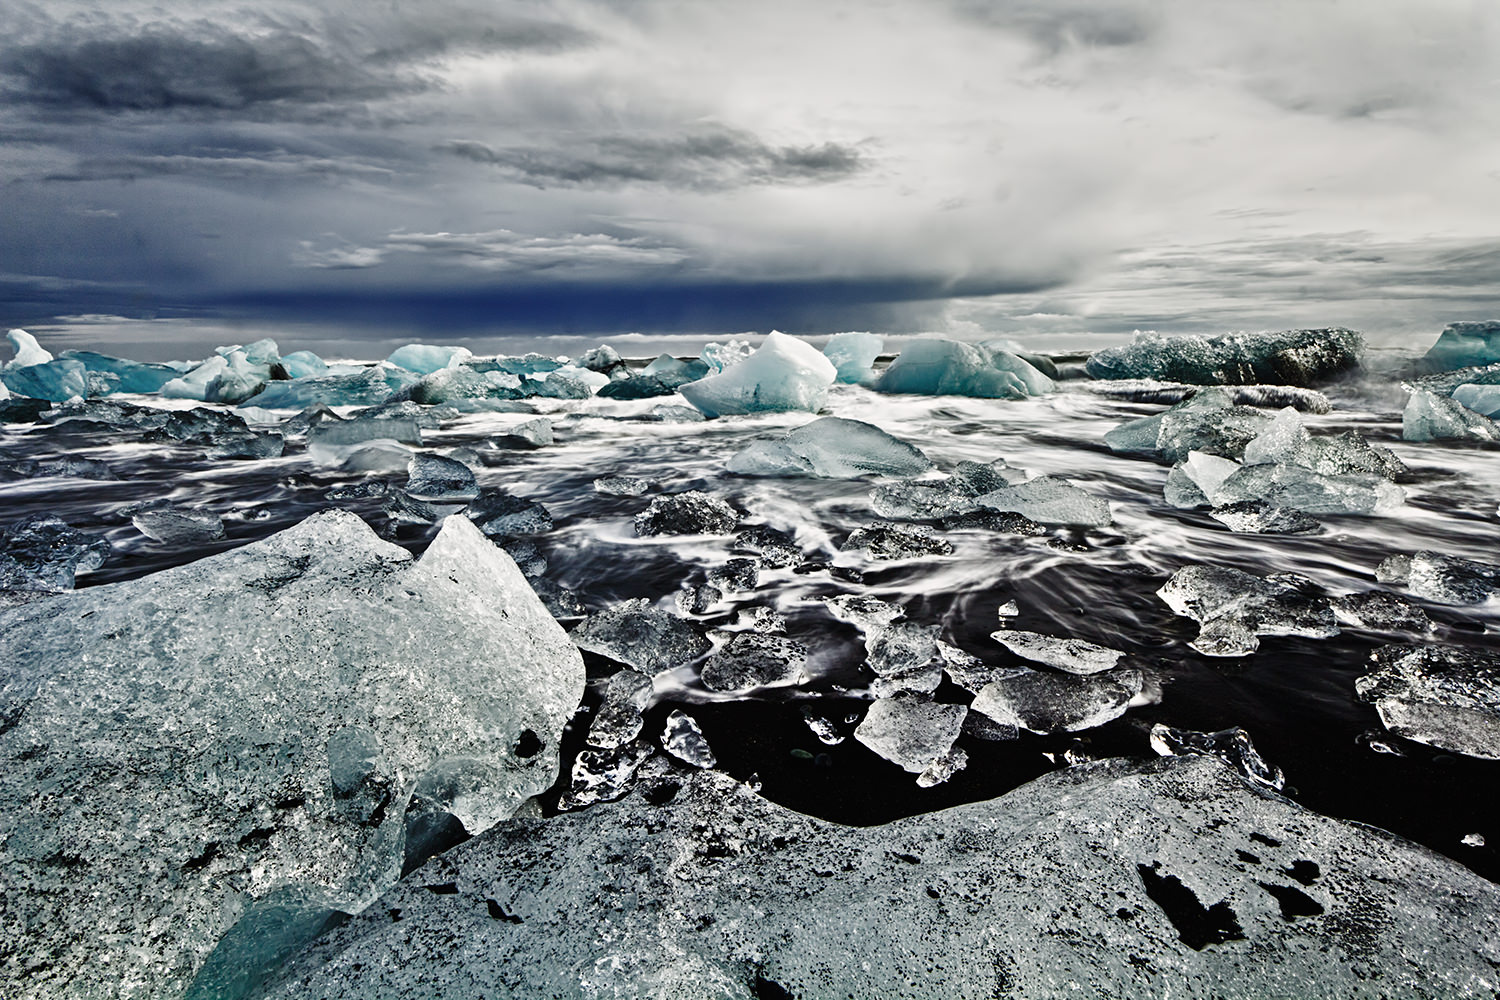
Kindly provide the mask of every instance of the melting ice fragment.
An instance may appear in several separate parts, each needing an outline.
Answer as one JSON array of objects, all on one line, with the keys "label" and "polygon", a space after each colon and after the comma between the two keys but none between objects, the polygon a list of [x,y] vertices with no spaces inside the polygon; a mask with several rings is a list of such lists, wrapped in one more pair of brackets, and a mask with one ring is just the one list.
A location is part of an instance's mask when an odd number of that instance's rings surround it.
[{"label": "melting ice fragment", "polygon": [[612,750],[583,750],[576,757],[571,769],[569,786],[558,802],[561,809],[572,810],[597,803],[617,799],[626,793],[637,771],[655,752],[650,743],[644,740],[637,740]]},{"label": "melting ice fragment", "polygon": [[602,703],[588,732],[587,741],[591,746],[603,749],[614,749],[622,746],[638,736],[643,726],[643,712],[650,700],[653,690],[652,677],[627,667],[611,676],[604,684],[602,690]]},{"label": "melting ice fragment", "polygon": [[1377,631],[1399,631],[1421,633],[1431,633],[1436,626],[1422,609],[1383,591],[1375,590],[1331,598],[1331,603],[1337,619],[1342,623],[1351,627]]},{"label": "melting ice fragment", "polygon": [[1159,414],[1126,422],[1106,433],[1103,440],[1113,452],[1151,456],[1169,463],[1183,461],[1194,450],[1226,458],[1239,459],[1248,443],[1258,437],[1275,418],[1254,407],[1234,405],[1232,396],[1223,389],[1212,388],[1198,391],[1195,395]]},{"label": "melting ice fragment", "polygon": [[1006,629],[992,633],[992,638],[1020,657],[1074,674],[1092,674],[1112,669],[1124,653],[1074,638],[1056,637],[1028,631]]},{"label": "melting ice fragment", "polygon": [[[90,588],[0,613],[0,645],[10,662],[4,701],[19,712],[0,738],[5,799],[28,807],[0,811],[0,862],[6,872],[7,956],[30,970],[27,989],[37,995],[181,997],[224,935],[267,931],[256,903],[289,886],[321,899],[324,908],[356,912],[397,880],[401,872],[408,791],[414,785],[472,833],[481,832],[554,783],[557,741],[583,690],[580,657],[504,555],[462,519],[449,519],[419,562],[346,512],[325,512],[265,540],[131,581]],[[51,781],[67,795],[37,795]]]},{"label": "melting ice fragment", "polygon": [[636,515],[633,523],[637,534],[643,536],[663,535],[728,534],[735,530],[739,519],[738,512],[727,502],[698,491],[689,491],[685,493],[654,497],[647,510]]},{"label": "melting ice fragment", "polygon": [[735,632],[725,645],[711,655],[703,666],[701,677],[704,687],[714,691],[735,691],[795,682],[800,678],[805,661],[807,649],[803,644],[783,636],[754,632]]},{"label": "melting ice fragment", "polygon": [[1409,441],[1458,440],[1500,441],[1500,424],[1464,406],[1456,401],[1416,387],[1411,393],[1402,414],[1402,438]]},{"label": "melting ice fragment", "polygon": [[855,739],[880,756],[897,764],[910,773],[921,774],[951,751],[961,732],[968,709],[961,705],[944,704],[911,696],[902,695],[875,700],[854,733]]},{"label": "melting ice fragment", "polygon": [[662,746],[675,757],[697,768],[706,769],[716,767],[717,761],[700,727],[693,717],[679,710],[674,710],[667,716],[666,727],[661,738]]},{"label": "melting ice fragment", "polygon": [[922,339],[909,343],[880,377],[874,387],[878,392],[929,395],[958,395],[985,398],[1021,398],[1049,393],[1054,387],[1052,380],[1017,355],[999,348],[940,339]]},{"label": "melting ice fragment", "polygon": [[1500,565],[1489,564],[1436,552],[1424,550],[1409,556],[1393,556],[1382,562],[1377,569],[1377,579],[1384,583],[1405,583],[1410,593],[1417,597],[1445,604],[1456,605],[1481,604],[1500,593]]},{"label": "melting ice fragment", "polygon": [[1468,409],[1490,418],[1500,417],[1500,384],[1482,384],[1465,383],[1455,388],[1450,398]]},{"label": "melting ice fragment", "polygon": [[1189,755],[1212,756],[1221,759],[1254,784],[1280,792],[1285,784],[1284,776],[1279,768],[1266,762],[1255,748],[1247,732],[1242,728],[1236,727],[1212,733],[1173,728],[1159,722],[1151,728],[1150,745],[1160,756],[1180,756]]},{"label": "melting ice fragment", "polygon": [[76,573],[99,569],[112,550],[107,539],[76,530],[55,516],[36,516],[10,524],[0,535],[0,590],[61,592],[73,589]]},{"label": "melting ice fragment", "polygon": [[842,551],[866,551],[872,559],[881,560],[905,559],[926,555],[948,555],[954,551],[952,543],[942,538],[933,536],[931,529],[923,525],[907,525],[876,521],[855,529],[841,546]]},{"label": "melting ice fragment", "polygon": [[946,754],[932,761],[919,775],[916,782],[919,787],[928,788],[944,783],[956,773],[966,767],[968,762],[968,755],[963,749],[955,747]]},{"label": "melting ice fragment", "polygon": [[804,410],[816,413],[826,401],[828,388],[834,381],[836,370],[824,355],[803,341],[773,331],[755,353],[715,374],[680,386],[679,391],[690,403],[709,417],[769,411]]},{"label": "melting ice fragment", "polygon": [[977,504],[997,511],[1017,513],[1037,523],[1091,526],[1105,526],[1113,523],[1108,504],[1090,493],[1054,477],[1041,476],[1019,484],[1003,487],[977,497]]},{"label": "melting ice fragment", "polygon": [[637,477],[623,476],[599,477],[593,481],[593,486],[596,492],[604,495],[617,496],[641,496],[650,490],[652,484],[650,480]]},{"label": "melting ice fragment", "polygon": [[1321,532],[1323,528],[1319,521],[1302,512],[1258,500],[1250,500],[1225,504],[1208,511],[1211,517],[1238,533],[1275,534],[1312,534]]},{"label": "melting ice fragment", "polygon": [[856,384],[869,383],[874,377],[873,366],[883,348],[883,339],[877,335],[865,332],[846,332],[833,335],[824,347],[823,352],[836,367],[836,380],[841,383]]},{"label": "melting ice fragment", "polygon": [[555,441],[553,424],[550,419],[542,417],[517,424],[495,438],[495,443],[506,447],[534,449],[552,445]]},{"label": "melting ice fragment", "polygon": [[1424,646],[1385,646],[1371,654],[1372,670],[1354,682],[1360,699],[1374,704],[1384,726],[1397,736],[1486,760],[1500,760],[1500,656],[1492,652],[1428,645]]},{"label": "melting ice fragment", "polygon": [[1200,622],[1199,636],[1189,645],[1208,656],[1248,656],[1259,647],[1258,635],[1287,635],[1327,638],[1339,632],[1328,600],[1305,591],[1306,581],[1286,575],[1262,578],[1227,567],[1192,565],[1179,569],[1157,593],[1173,612]]},{"label": "melting ice fragment", "polygon": [[709,651],[711,644],[694,625],[669,612],[652,607],[647,599],[637,598],[591,615],[571,633],[571,640],[581,649],[599,654],[647,674],[651,674],[687,663]]},{"label": "melting ice fragment", "polygon": [[407,494],[426,500],[457,501],[474,499],[480,494],[474,472],[463,463],[441,455],[420,453],[412,455],[408,467]]},{"label": "melting ice fragment", "polygon": [[1020,669],[1005,672],[984,686],[975,697],[970,709],[998,723],[1042,734],[1080,731],[1100,726],[1124,714],[1132,700],[1142,692],[1143,678],[1139,670],[1124,668],[1086,676]]},{"label": "melting ice fragment", "polygon": [[785,476],[790,475],[808,475],[826,478],[853,478],[869,475],[909,476],[919,474],[932,467],[932,463],[919,449],[866,422],[836,417],[823,417],[792,431],[779,440],[757,442],[732,456],[727,464],[730,471],[745,475]]},{"label": "melting ice fragment", "polygon": [[482,489],[465,510],[465,514],[487,535],[535,534],[552,530],[554,523],[550,512],[540,503],[515,496],[501,489],[487,487]]},{"label": "melting ice fragment", "polygon": [[1089,376],[1100,379],[1147,378],[1202,385],[1274,384],[1308,387],[1321,384],[1358,367],[1365,346],[1358,332],[1340,328],[1330,328],[1207,337],[1193,335],[1168,337],[1152,333],[1138,334],[1133,343],[1098,351],[1089,358],[1085,367]]},{"label": "melting ice fragment", "polygon": [[136,528],[148,537],[163,544],[182,545],[214,540],[224,536],[223,520],[216,514],[206,509],[184,507],[166,502],[149,502],[126,510]]}]

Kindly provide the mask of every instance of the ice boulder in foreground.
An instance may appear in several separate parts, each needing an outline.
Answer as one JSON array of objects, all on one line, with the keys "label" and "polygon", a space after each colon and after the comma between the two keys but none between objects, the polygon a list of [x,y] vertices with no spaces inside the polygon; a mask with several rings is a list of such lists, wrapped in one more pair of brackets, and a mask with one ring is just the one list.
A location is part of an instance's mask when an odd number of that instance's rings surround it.
[{"label": "ice boulder in foreground", "polygon": [[1276,384],[1309,387],[1322,384],[1359,366],[1364,347],[1361,334],[1341,327],[1207,337],[1193,335],[1168,337],[1152,333],[1138,334],[1133,343],[1095,352],[1086,363],[1087,374],[1096,379],[1154,379],[1202,385]]},{"label": "ice boulder in foreground", "polygon": [[1417,387],[1412,391],[1402,414],[1402,438],[1409,441],[1458,440],[1500,441],[1500,424],[1452,399]]},{"label": "ice boulder in foreground", "polygon": [[1419,363],[1419,368],[1429,372],[1449,371],[1469,367],[1488,365],[1500,361],[1500,321],[1460,322],[1449,324]]},{"label": "ice boulder in foreground", "polygon": [[3,807],[0,811],[0,869],[6,873],[0,969],[32,997],[156,998],[241,995],[254,981],[257,963],[322,926],[332,910],[358,911],[400,875],[410,800],[481,832],[555,781],[560,731],[583,693],[582,659],[509,559],[464,518],[448,518],[420,561],[378,537],[354,514],[326,511],[261,542],[132,581],[87,589],[0,612],[0,642],[9,663],[0,690]]},{"label": "ice boulder in foreground", "polygon": [[648,793],[551,819],[515,819],[430,861],[372,907],[298,957],[264,997],[674,997],[921,997],[925,1000],[1091,996],[1234,1000],[1270,997],[1380,998],[1488,996],[1500,956],[1500,888],[1461,866],[1383,831],[1315,814],[1268,790],[1252,788],[1217,758],[1184,755],[1147,761],[1109,760],[1056,771],[1000,797],[873,827],[846,827],[794,813],[711,771],[656,778]]},{"label": "ice boulder in foreground", "polygon": [[792,431],[777,441],[759,441],[731,456],[727,463],[728,470],[743,475],[774,476],[807,475],[828,478],[853,478],[868,475],[913,476],[929,470],[933,463],[917,448],[864,421],[825,416]]},{"label": "ice boulder in foreground", "polygon": [[1021,398],[1043,394],[1055,388],[1052,380],[1017,355],[999,348],[940,339],[925,339],[912,342],[898,355],[875,384],[875,390],[886,393],[933,395],[958,395],[985,398]]},{"label": "ice boulder in foreground", "polygon": [[1354,681],[1360,699],[1374,704],[1385,728],[1400,736],[1439,748],[1489,760],[1500,760],[1500,654],[1437,646],[1385,646],[1370,656],[1375,665],[1370,672]]},{"label": "ice boulder in foreground", "polygon": [[820,351],[801,340],[773,331],[753,354],[713,375],[681,385],[678,390],[692,405],[709,417],[770,411],[819,411],[826,400],[828,389],[836,377],[836,368]]}]

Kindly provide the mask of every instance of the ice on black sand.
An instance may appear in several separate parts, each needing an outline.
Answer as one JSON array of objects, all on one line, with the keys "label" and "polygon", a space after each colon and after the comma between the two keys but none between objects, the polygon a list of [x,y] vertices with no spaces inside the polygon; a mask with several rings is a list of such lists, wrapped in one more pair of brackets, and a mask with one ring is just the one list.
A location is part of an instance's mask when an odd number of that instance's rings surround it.
[{"label": "ice on black sand", "polygon": [[652,674],[693,661],[711,649],[711,644],[697,627],[670,612],[656,608],[646,598],[636,598],[593,614],[572,631],[570,637],[579,648],[611,659],[647,674]]},{"label": "ice on black sand", "polygon": [[643,536],[665,535],[728,534],[735,530],[739,519],[739,513],[725,501],[698,491],[691,491],[679,494],[654,497],[646,510],[636,515],[634,525],[637,534]]}]

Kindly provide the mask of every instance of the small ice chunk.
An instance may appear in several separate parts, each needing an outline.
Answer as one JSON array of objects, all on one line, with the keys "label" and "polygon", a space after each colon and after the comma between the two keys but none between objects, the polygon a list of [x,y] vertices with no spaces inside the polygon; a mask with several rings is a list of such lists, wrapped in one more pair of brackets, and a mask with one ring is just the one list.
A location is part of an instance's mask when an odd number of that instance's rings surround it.
[{"label": "small ice chunk", "polygon": [[1104,673],[1084,676],[1023,669],[1009,671],[984,686],[975,697],[970,709],[998,723],[1041,734],[1082,731],[1102,725],[1124,714],[1130,703],[1142,690],[1143,678],[1139,670],[1125,668]]},{"label": "small ice chunk", "polygon": [[949,555],[954,551],[952,543],[933,535],[931,529],[921,525],[906,525],[878,521],[869,523],[854,530],[842,545],[842,551],[867,551],[870,557],[877,560],[892,560],[912,558],[927,555]]},{"label": "small ice chunk", "polygon": [[980,505],[999,511],[1017,513],[1038,523],[1092,526],[1106,526],[1112,522],[1108,504],[1103,500],[1082,489],[1050,476],[1042,476],[1020,484],[1001,488],[976,498]]},{"label": "small ice chunk", "polygon": [[802,550],[797,546],[793,535],[766,525],[757,525],[746,528],[734,536],[734,545],[737,549],[749,551],[758,555],[763,565],[772,568],[785,568],[799,564],[803,558]]},{"label": "small ice chunk", "polygon": [[723,599],[724,593],[716,586],[706,585],[686,586],[675,595],[675,602],[681,613],[691,615],[701,615],[706,613]]},{"label": "small ice chunk", "polygon": [[1261,578],[1227,567],[1192,565],[1179,569],[1156,593],[1176,614],[1191,618],[1201,623],[1199,636],[1189,645],[1208,656],[1246,656],[1258,649],[1260,635],[1287,635],[1327,638],[1339,632],[1328,600],[1299,588],[1300,581],[1282,577]]},{"label": "small ice chunk", "polygon": [[511,558],[524,575],[529,578],[541,576],[549,568],[547,559],[535,542],[527,538],[494,539]]},{"label": "small ice chunk", "polygon": [[1466,383],[1455,388],[1451,395],[1452,400],[1475,412],[1490,418],[1500,417],[1500,384],[1480,384]]},{"label": "small ice chunk", "polygon": [[680,710],[674,710],[667,716],[666,727],[661,738],[662,746],[672,755],[694,767],[708,769],[717,766],[717,761],[697,721],[691,716]]},{"label": "small ice chunk", "polygon": [[755,589],[759,582],[760,560],[748,557],[736,557],[728,560],[722,565],[711,569],[707,575],[708,584],[725,593],[741,593]]},{"label": "small ice chunk", "polygon": [[649,703],[653,692],[652,677],[633,669],[626,668],[611,676],[602,687],[602,703],[588,732],[587,741],[591,746],[603,749],[615,749],[635,739],[643,727],[643,712]]},{"label": "small ice chunk", "polygon": [[399,524],[413,524],[420,525],[436,523],[443,515],[434,505],[424,500],[412,497],[406,491],[392,489],[382,507],[384,514]]},{"label": "small ice chunk", "polygon": [[1393,631],[1431,633],[1436,626],[1422,609],[1383,591],[1375,590],[1335,597],[1330,601],[1335,614],[1340,622],[1351,627],[1375,631]]},{"label": "small ice chunk", "polygon": [[1454,400],[1417,387],[1412,391],[1402,414],[1402,438],[1408,441],[1461,440],[1500,441],[1500,424],[1466,407]]},{"label": "small ice chunk", "polygon": [[1209,511],[1209,516],[1230,528],[1232,532],[1263,534],[1314,534],[1323,531],[1323,525],[1313,517],[1299,511],[1258,500],[1248,500],[1231,503],[1216,507]]},{"label": "small ice chunk", "polygon": [[703,347],[700,353],[700,359],[706,366],[710,374],[717,374],[745,360],[754,352],[748,341],[738,340],[731,340],[725,344],[710,342]]},{"label": "small ice chunk", "polygon": [[16,369],[45,364],[54,360],[53,355],[40,346],[34,337],[22,328],[8,330],[6,337],[14,352],[13,358],[4,365],[4,369]]},{"label": "small ice chunk", "polygon": [[932,395],[958,395],[975,397],[1016,399],[1044,394],[1054,389],[1052,380],[1015,354],[999,348],[940,339],[921,339],[908,344],[875,383],[875,390],[885,393]]},{"label": "small ice chunk", "polygon": [[1167,337],[1152,333],[1139,333],[1133,343],[1095,352],[1084,365],[1089,376],[1099,379],[1147,378],[1201,385],[1235,385],[1266,384],[1311,387],[1358,368],[1364,348],[1362,336],[1353,330],[1329,328],[1206,337],[1193,335]]},{"label": "small ice chunk", "polygon": [[804,709],[802,715],[804,721],[808,727],[823,744],[830,746],[838,745],[844,742],[847,737],[842,730],[838,721],[823,715],[815,713],[808,709]]},{"label": "small ice chunk", "polygon": [[854,384],[866,384],[874,379],[873,365],[883,351],[883,337],[867,332],[845,332],[833,335],[824,347],[823,352],[836,367],[836,380],[841,383]]},{"label": "small ice chunk", "polygon": [[834,381],[836,370],[825,356],[805,342],[773,331],[754,354],[714,375],[680,386],[679,391],[691,404],[710,417],[768,411],[796,410],[819,411],[826,400],[829,385]]},{"label": "small ice chunk", "polygon": [[454,346],[436,346],[416,344],[408,344],[392,352],[386,360],[387,364],[393,365],[421,375],[426,375],[444,369],[456,367],[472,357],[471,352],[466,348]]},{"label": "small ice chunk", "polygon": [[224,536],[223,523],[219,515],[203,508],[188,508],[165,502],[152,502],[127,509],[134,525],[140,532],[153,540],[164,544],[181,545],[215,540]]},{"label": "small ice chunk", "polygon": [[1155,752],[1162,756],[1176,756],[1193,755],[1216,757],[1226,762],[1252,783],[1276,791],[1281,791],[1285,783],[1284,775],[1279,768],[1266,762],[1259,754],[1244,728],[1236,727],[1215,732],[1203,732],[1174,728],[1158,723],[1151,728],[1150,745]]},{"label": "small ice chunk", "polygon": [[[1241,469],[1240,464],[1232,460],[1198,451],[1190,451],[1185,459],[1173,467],[1173,474],[1180,473],[1189,480],[1204,500],[1211,504],[1218,504],[1216,497],[1225,480]],[[1191,494],[1179,491],[1174,497],[1173,477],[1169,475],[1167,490],[1167,500],[1175,506],[1182,507],[1196,506],[1198,504],[1183,502],[1191,498]]]},{"label": "small ice chunk", "polygon": [[638,769],[656,751],[646,740],[638,740],[611,750],[582,750],[575,759],[570,772],[569,786],[559,799],[559,808],[566,811],[620,798],[628,791]]},{"label": "small ice chunk", "polygon": [[905,612],[900,606],[865,595],[839,595],[823,601],[834,616],[855,625],[868,635],[905,616]]},{"label": "small ice chunk", "polygon": [[412,496],[428,500],[457,501],[474,499],[480,494],[474,472],[463,463],[441,455],[419,453],[413,455],[408,466],[408,482],[406,490]]},{"label": "small ice chunk", "polygon": [[1079,639],[1050,636],[1034,632],[1008,629],[992,633],[992,637],[1016,655],[1031,661],[1044,664],[1074,674],[1092,674],[1112,669],[1124,654],[1120,651],[1096,645]]},{"label": "small ice chunk", "polygon": [[963,749],[955,747],[946,754],[932,761],[917,778],[917,785],[925,789],[947,782],[955,773],[965,768],[968,762],[968,755]]},{"label": "small ice chunk", "polygon": [[703,422],[706,418],[703,413],[696,409],[679,405],[663,404],[654,407],[640,419],[672,424],[691,423]]},{"label": "small ice chunk", "polygon": [[1466,834],[1460,841],[1464,846],[1477,847],[1484,847],[1486,844],[1486,839],[1484,835],[1478,832]]},{"label": "small ice chunk", "polygon": [[690,491],[685,493],[654,497],[647,510],[635,515],[634,526],[637,534],[643,536],[664,535],[728,534],[735,530],[740,515],[725,501],[697,491]]},{"label": "small ice chunk", "polygon": [[1500,565],[1489,564],[1431,551],[1423,550],[1412,555],[1405,563],[1406,573],[1404,581],[1410,593],[1417,597],[1451,605],[1465,605],[1480,604],[1500,594]]},{"label": "small ice chunk", "polygon": [[1412,560],[1412,556],[1401,554],[1395,554],[1384,559],[1377,566],[1374,574],[1377,581],[1384,584],[1389,584],[1393,583],[1406,584],[1410,577]]},{"label": "small ice chunk", "polygon": [[881,484],[870,491],[871,506],[875,513],[884,518],[907,520],[935,520],[968,514],[980,508],[972,494],[954,488],[951,481],[902,481]]},{"label": "small ice chunk", "polygon": [[616,496],[642,496],[651,489],[652,483],[649,479],[627,476],[609,476],[597,478],[593,482],[593,486],[596,492],[603,495]]},{"label": "small ice chunk", "polygon": [[1004,619],[1016,617],[1020,616],[1020,611],[1018,603],[1014,600],[1010,600],[999,606],[997,613],[1001,619],[1003,624],[1005,624]]},{"label": "small ice chunk", "polygon": [[618,352],[613,348],[607,345],[602,345],[585,352],[573,360],[573,366],[582,369],[605,374],[622,367],[625,363]]},{"label": "small ice chunk", "polygon": [[807,651],[803,644],[785,637],[754,632],[737,632],[704,663],[701,676],[703,686],[713,691],[738,691],[764,686],[797,682],[801,675]]},{"label": "small ice chunk", "polygon": [[553,423],[550,419],[543,417],[517,424],[495,438],[495,444],[505,447],[533,449],[553,445],[555,440]]},{"label": "small ice chunk", "polygon": [[579,648],[606,657],[645,673],[651,674],[691,662],[710,650],[711,644],[695,626],[672,613],[652,607],[648,600],[639,597],[591,615],[571,633],[570,637]]},{"label": "small ice chunk", "polygon": [[1493,652],[1427,645],[1381,647],[1370,656],[1375,667],[1354,682],[1359,699],[1374,704],[1384,726],[1395,735],[1454,752],[1489,760],[1500,760],[1500,656]]},{"label": "small ice chunk", "polygon": [[111,547],[105,538],[78,531],[56,516],[35,516],[12,523],[0,535],[0,590],[63,592],[73,589],[76,573],[98,569],[110,555]]},{"label": "small ice chunk", "polygon": [[868,631],[866,641],[866,664],[879,677],[893,677],[918,673],[927,670],[939,656],[936,644],[940,629],[938,625],[921,625],[911,622],[902,621],[875,626]]},{"label": "small ice chunk", "polygon": [[808,475],[826,478],[854,478],[869,475],[909,476],[919,474],[932,467],[932,463],[919,449],[890,435],[876,426],[863,421],[825,416],[792,431],[778,441],[756,443],[732,456],[727,463],[729,470],[738,474],[773,476]]},{"label": "small ice chunk", "polygon": [[743,628],[769,634],[785,634],[787,627],[786,617],[770,607],[762,606],[741,609],[737,614],[736,623]]},{"label": "small ice chunk", "polygon": [[855,739],[880,756],[897,764],[909,773],[921,774],[951,751],[961,732],[968,709],[961,705],[944,704],[906,695],[875,700],[854,733]]},{"label": "small ice chunk", "polygon": [[480,490],[464,512],[486,535],[534,534],[552,530],[554,523],[550,512],[540,503],[515,496],[501,489],[487,487]]}]

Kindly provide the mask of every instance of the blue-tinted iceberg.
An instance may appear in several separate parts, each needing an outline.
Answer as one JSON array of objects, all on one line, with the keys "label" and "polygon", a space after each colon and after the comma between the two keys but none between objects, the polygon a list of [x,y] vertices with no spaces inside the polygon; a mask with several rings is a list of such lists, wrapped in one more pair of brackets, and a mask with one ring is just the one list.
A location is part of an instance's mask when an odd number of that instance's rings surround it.
[{"label": "blue-tinted iceberg", "polygon": [[807,475],[828,478],[853,478],[868,475],[913,476],[929,470],[933,464],[919,449],[888,434],[874,425],[862,421],[825,416],[792,431],[778,441],[758,442],[732,456],[727,464],[730,471],[745,475],[778,476]]},{"label": "blue-tinted iceberg", "polygon": [[57,402],[100,394],[91,390],[96,388],[82,362],[71,359],[55,359],[40,363],[17,367],[6,367],[0,374],[0,378],[11,391],[20,396]]},{"label": "blue-tinted iceberg", "polygon": [[679,391],[690,403],[709,417],[769,411],[818,411],[823,405],[836,374],[833,364],[820,352],[801,340],[773,331],[754,354],[714,375],[681,386]]},{"label": "blue-tinted iceberg", "polygon": [[14,351],[14,357],[3,366],[7,369],[28,367],[47,363],[53,360],[53,355],[40,346],[34,337],[23,329],[10,329],[5,336]]},{"label": "blue-tinted iceberg", "polygon": [[1156,379],[1201,385],[1246,385],[1261,384],[1315,386],[1359,367],[1364,347],[1361,334],[1340,327],[1207,337],[1192,335],[1168,337],[1152,333],[1138,334],[1133,343],[1095,352],[1086,363],[1087,374],[1098,379]]},{"label": "blue-tinted iceberg", "polygon": [[258,407],[300,409],[319,404],[330,406],[349,405],[369,406],[383,403],[399,390],[410,387],[418,378],[410,372],[396,367],[376,365],[354,373],[305,377],[269,383],[264,390],[253,398],[253,405]]},{"label": "blue-tinted iceberg", "polygon": [[1429,372],[1448,371],[1468,367],[1488,365],[1500,361],[1500,321],[1460,322],[1448,325],[1420,362],[1418,367]]},{"label": "blue-tinted iceberg", "polygon": [[939,339],[913,341],[903,350],[874,384],[879,392],[930,395],[960,395],[984,398],[1021,398],[1043,394],[1055,388],[1052,380],[1015,354],[999,348]]},{"label": "blue-tinted iceberg", "polygon": [[143,363],[88,351],[67,350],[60,353],[59,359],[80,361],[89,372],[97,372],[117,376],[119,380],[116,391],[128,393],[157,393],[165,383],[180,376],[181,372],[167,365]]},{"label": "blue-tinted iceberg", "polygon": [[328,373],[328,365],[317,355],[310,351],[302,350],[281,357],[279,363],[289,377],[295,379],[318,376]]},{"label": "blue-tinted iceberg", "polygon": [[423,375],[461,364],[472,356],[468,349],[455,346],[436,346],[416,344],[409,344],[397,349],[386,359],[389,364]]},{"label": "blue-tinted iceberg", "polygon": [[1464,383],[1455,388],[1451,396],[1452,400],[1475,412],[1490,418],[1500,417],[1500,384],[1484,384]]},{"label": "blue-tinted iceberg", "polygon": [[846,332],[835,334],[825,346],[823,352],[835,366],[837,371],[836,380],[841,383],[864,384],[874,380],[873,366],[883,349],[883,339],[877,335],[865,332]]}]

